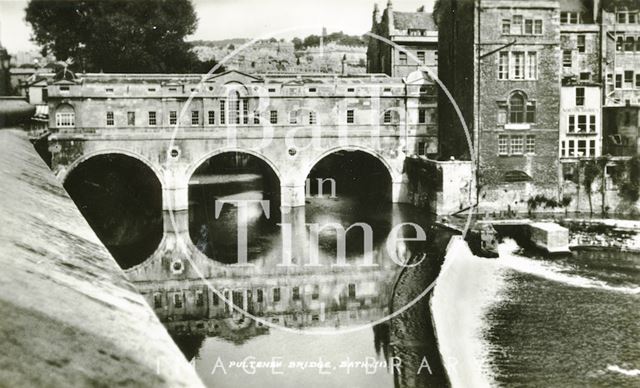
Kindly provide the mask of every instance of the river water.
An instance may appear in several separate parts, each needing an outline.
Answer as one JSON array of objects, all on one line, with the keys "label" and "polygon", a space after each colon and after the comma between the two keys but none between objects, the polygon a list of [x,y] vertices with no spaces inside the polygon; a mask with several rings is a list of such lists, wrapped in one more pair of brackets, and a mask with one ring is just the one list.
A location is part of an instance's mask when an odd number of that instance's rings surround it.
[{"label": "river water", "polygon": [[[537,387],[635,387],[640,385],[640,257],[638,253],[581,251],[564,258],[550,258],[521,249],[511,239],[501,243],[499,259],[476,258],[461,241],[451,243],[448,255],[444,255],[451,233],[433,226],[433,220],[420,210],[406,205],[392,205],[356,197],[318,198],[308,197],[306,207],[284,214],[275,211],[267,218],[257,202],[248,212],[248,262],[254,265],[251,274],[234,273],[225,279],[215,278],[195,286],[194,279],[181,285],[174,280],[156,286],[161,290],[204,288],[208,300],[188,299],[159,315],[206,385],[213,387],[259,386],[264,387],[442,387],[526,386]],[[211,192],[197,188],[204,196],[193,195],[195,213],[189,218],[193,243],[217,265],[232,265],[238,246],[237,222],[238,208],[227,204],[216,218],[212,214]],[[340,224],[345,228],[359,221],[371,226],[374,268],[358,268],[363,259],[364,232],[355,228],[347,234],[345,245],[347,267],[330,267],[336,260],[338,237],[332,230],[322,230],[313,246],[307,224]],[[405,221],[419,225],[426,233],[426,241],[395,241],[390,247],[391,228]],[[383,319],[421,294],[435,278],[444,260],[443,271],[433,292],[391,320]],[[320,266],[314,269],[305,268],[311,249],[318,249]],[[283,247],[282,224],[291,224],[292,248]],[[290,252],[295,269],[278,267],[284,251]],[[391,252],[417,266],[405,269],[390,259]],[[224,297],[259,320],[257,321],[232,308],[219,298]],[[240,197],[260,199],[262,195],[248,189]],[[223,292],[219,297],[205,287],[208,281]],[[416,236],[405,228],[402,234],[406,237]]]},{"label": "river water", "polygon": [[[637,387],[640,383],[640,254],[614,251],[578,251],[567,257],[551,259],[537,253],[520,249],[514,241],[508,240],[500,245],[500,258],[493,260],[478,258],[462,248],[445,263],[442,282],[436,287],[433,306],[443,354],[455,360],[448,366],[455,386],[600,387]],[[452,297],[463,301],[453,307],[449,302]]]}]

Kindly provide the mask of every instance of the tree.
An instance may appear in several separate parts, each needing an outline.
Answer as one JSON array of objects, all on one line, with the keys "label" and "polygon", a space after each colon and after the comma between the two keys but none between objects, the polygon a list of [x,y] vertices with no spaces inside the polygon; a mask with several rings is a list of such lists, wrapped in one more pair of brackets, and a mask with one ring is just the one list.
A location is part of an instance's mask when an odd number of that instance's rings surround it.
[{"label": "tree", "polygon": [[30,0],[26,10],[26,21],[30,23],[34,32],[34,41],[61,60],[74,59],[74,70],[100,72],[188,72],[201,65],[194,53],[190,51],[191,46],[183,39],[195,31],[197,18],[190,0],[117,0],[103,1],[81,0]]}]

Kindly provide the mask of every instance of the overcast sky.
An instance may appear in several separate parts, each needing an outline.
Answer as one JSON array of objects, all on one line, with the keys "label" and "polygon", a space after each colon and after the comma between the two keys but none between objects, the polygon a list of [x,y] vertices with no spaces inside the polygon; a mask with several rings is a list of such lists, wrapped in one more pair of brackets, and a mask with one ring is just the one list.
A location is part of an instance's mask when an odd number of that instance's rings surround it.
[{"label": "overcast sky", "polygon": [[[199,19],[197,32],[189,40],[197,39],[214,40],[232,38],[256,38],[268,35],[275,35],[289,39],[295,36],[303,37],[312,33],[319,34],[322,26],[326,26],[328,32],[341,31],[352,34],[362,34],[370,30],[373,5],[376,0],[192,0]],[[24,20],[24,9],[29,0],[0,0],[0,42],[11,52],[33,49],[37,47],[30,41],[31,31],[30,27]],[[423,4],[430,10],[434,0],[393,0],[393,8],[398,11],[414,11]],[[386,7],[387,0],[377,0],[381,11]]]}]

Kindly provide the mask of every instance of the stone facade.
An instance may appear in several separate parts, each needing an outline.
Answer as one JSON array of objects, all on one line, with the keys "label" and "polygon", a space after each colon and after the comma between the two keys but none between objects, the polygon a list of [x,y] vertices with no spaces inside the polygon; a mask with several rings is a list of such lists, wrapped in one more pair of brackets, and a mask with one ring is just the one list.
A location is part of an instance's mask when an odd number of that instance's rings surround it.
[{"label": "stone facade", "polygon": [[[367,52],[367,72],[372,73],[384,73],[394,77],[406,76],[422,67],[428,68],[433,74],[437,73],[438,59],[438,33],[432,14],[426,12],[424,7],[419,8],[416,12],[399,12],[394,10],[391,0],[381,15],[376,3],[373,11],[371,32],[393,43],[382,41],[373,37],[369,38],[369,46]],[[400,45],[400,49],[394,45]]]},{"label": "stone facade", "polygon": [[527,198],[537,194],[557,196],[559,182],[558,139],[560,100],[560,54],[560,33],[557,1],[533,1],[527,2],[470,0],[441,2],[438,13],[440,52],[440,78],[449,89],[462,114],[469,131],[470,140],[474,146],[475,155],[470,155],[468,141],[453,105],[444,95],[440,97],[439,103],[441,158],[478,158],[478,204],[482,210],[501,209],[525,210]]},{"label": "stone facade", "polygon": [[200,75],[85,74],[72,79],[60,79],[48,87],[51,137],[52,168],[62,179],[82,161],[99,154],[120,153],[133,157],[148,165],[163,185],[165,210],[187,209],[187,190],[190,177],[199,165],[216,154],[232,151],[254,155],[270,166],[280,181],[283,206],[304,206],[304,186],[307,175],[316,163],[331,153],[347,150],[359,150],[377,157],[388,170],[392,184],[394,202],[406,201],[406,180],[402,171],[405,155],[437,153],[436,94],[434,85],[423,79],[403,80],[382,75],[347,76],[327,75],[250,75],[231,71],[205,78]]}]

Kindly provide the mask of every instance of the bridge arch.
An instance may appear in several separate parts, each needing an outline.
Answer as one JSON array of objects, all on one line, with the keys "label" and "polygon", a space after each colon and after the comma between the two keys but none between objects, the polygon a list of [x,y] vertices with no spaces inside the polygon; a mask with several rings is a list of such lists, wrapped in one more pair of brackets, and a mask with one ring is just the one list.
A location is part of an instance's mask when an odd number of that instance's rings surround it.
[{"label": "bridge arch", "polygon": [[253,156],[259,159],[269,166],[282,184],[283,180],[283,177],[281,172],[277,165],[268,157],[264,154],[248,148],[238,147],[225,147],[204,154],[190,164],[185,174],[187,182],[191,180],[192,176],[199,167],[208,160],[219,155],[227,153],[235,153],[233,152],[241,153]]},{"label": "bridge arch", "polygon": [[337,152],[344,151],[350,152],[357,151],[363,152],[379,160],[385,167],[389,174],[391,182],[398,182],[401,178],[401,173],[394,171],[394,169],[388,160],[379,152],[368,147],[352,145],[347,146],[339,146],[328,149],[324,151],[318,156],[314,158],[311,162],[302,169],[302,176],[298,178],[304,184],[305,181],[314,167],[321,161],[328,156]]},{"label": "bridge arch", "polygon": [[162,200],[163,195],[162,176],[153,166],[138,155],[128,152],[113,152],[113,150],[104,150],[88,154],[74,161],[61,177],[65,188],[95,233],[121,267],[125,269],[142,263],[156,251],[164,235]]},{"label": "bridge arch", "polygon": [[76,159],[70,164],[60,169],[57,173],[58,179],[64,184],[67,178],[73,170],[81,164],[94,157],[112,154],[119,155],[123,155],[137,160],[150,169],[155,175],[163,188],[165,185],[163,170],[145,157],[137,153],[124,149],[108,148],[110,149],[105,149],[89,152]]}]

